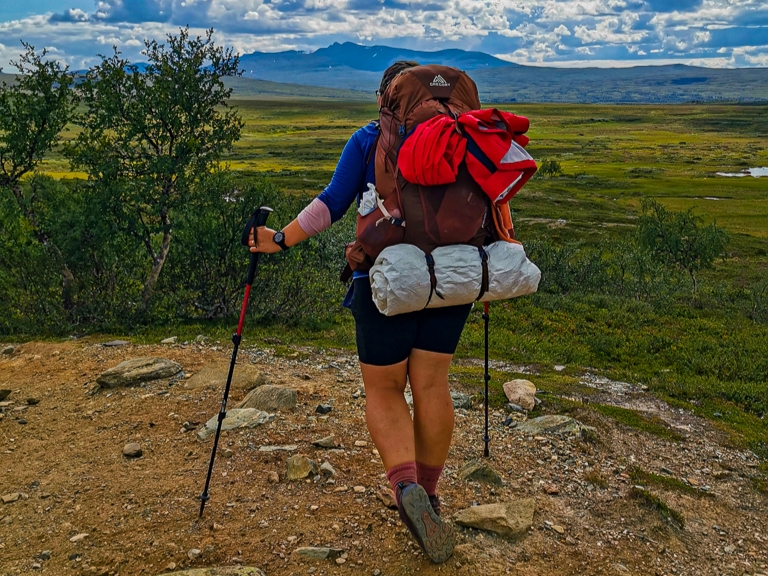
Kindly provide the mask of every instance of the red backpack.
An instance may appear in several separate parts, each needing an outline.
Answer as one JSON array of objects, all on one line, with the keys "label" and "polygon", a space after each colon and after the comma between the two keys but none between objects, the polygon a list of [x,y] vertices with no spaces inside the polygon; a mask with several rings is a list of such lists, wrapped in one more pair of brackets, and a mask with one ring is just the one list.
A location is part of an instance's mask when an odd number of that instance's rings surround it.
[{"label": "red backpack", "polygon": [[456,244],[481,246],[495,240],[513,240],[513,231],[508,206],[492,204],[481,187],[470,175],[465,162],[459,163],[454,183],[435,186],[426,186],[407,181],[398,168],[398,155],[404,140],[411,136],[419,125],[439,115],[445,115],[456,120],[460,114],[481,109],[477,87],[465,72],[448,66],[428,65],[408,68],[395,77],[381,96],[379,132],[374,149],[376,186],[379,198],[375,210],[357,218],[356,241],[347,247],[347,259],[352,270],[368,270],[384,247],[400,243],[414,244],[429,255],[435,247]]}]

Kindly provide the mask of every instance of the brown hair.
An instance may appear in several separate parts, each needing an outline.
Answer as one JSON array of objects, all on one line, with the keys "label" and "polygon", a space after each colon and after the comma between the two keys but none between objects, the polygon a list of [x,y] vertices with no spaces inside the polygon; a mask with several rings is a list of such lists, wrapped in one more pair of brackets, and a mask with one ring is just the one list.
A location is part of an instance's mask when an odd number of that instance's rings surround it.
[{"label": "brown hair", "polygon": [[379,90],[377,91],[377,95],[381,95],[386,89],[394,78],[399,74],[405,70],[412,67],[419,66],[419,63],[414,61],[398,61],[390,65],[384,72],[380,84]]}]

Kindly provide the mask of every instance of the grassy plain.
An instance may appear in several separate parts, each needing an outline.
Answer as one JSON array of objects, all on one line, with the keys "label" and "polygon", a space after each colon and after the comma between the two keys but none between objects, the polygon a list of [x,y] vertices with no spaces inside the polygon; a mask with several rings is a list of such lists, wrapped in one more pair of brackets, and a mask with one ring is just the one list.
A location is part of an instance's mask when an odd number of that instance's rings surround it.
[{"label": "grassy plain", "polygon": [[[555,178],[536,177],[511,202],[519,238],[524,242],[546,239],[556,244],[575,241],[584,246],[614,246],[634,230],[641,198],[654,197],[672,210],[694,209],[697,214],[728,229],[732,238],[727,257],[701,278],[706,289],[697,302],[684,294],[662,304],[603,295],[561,295],[541,293],[534,297],[492,305],[491,357],[506,362],[531,365],[538,369],[537,385],[557,394],[590,393],[580,380],[587,369],[612,378],[645,384],[659,396],[718,422],[736,441],[768,456],[768,324],[749,318],[748,294],[768,280],[768,178],[725,178],[715,174],[768,165],[768,114],[765,106],[731,105],[611,105],[519,104],[497,106],[531,118],[529,152],[538,160],[559,160],[565,173]],[[345,142],[355,129],[377,116],[376,104],[356,101],[269,99],[237,99],[245,125],[242,139],[227,160],[231,168],[245,175],[268,175],[286,193],[315,195],[328,183]],[[249,326],[247,335],[255,340],[277,338],[287,346],[354,347],[352,319],[340,309],[336,321],[319,329]],[[457,352],[459,358],[482,357],[481,313],[473,312]],[[193,335],[202,331],[225,339],[230,326],[199,324],[178,329]],[[455,375],[466,384],[481,386],[482,378],[478,367],[461,367]],[[499,406],[504,402],[500,386],[511,374],[493,372],[493,400]],[[63,177],[67,170],[61,158],[53,157],[46,162],[46,170]],[[168,334],[152,331],[138,337],[151,340]],[[286,223],[294,215],[276,215],[275,223]],[[563,373],[552,370],[555,363],[568,366]]]}]

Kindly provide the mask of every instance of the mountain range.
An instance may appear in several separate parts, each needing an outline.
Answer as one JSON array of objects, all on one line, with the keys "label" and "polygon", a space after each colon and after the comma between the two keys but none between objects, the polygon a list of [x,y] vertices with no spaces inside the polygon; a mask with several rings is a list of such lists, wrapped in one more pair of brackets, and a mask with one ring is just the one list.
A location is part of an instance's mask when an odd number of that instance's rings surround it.
[{"label": "mountain range", "polygon": [[381,46],[367,46],[346,42],[311,52],[289,51],[271,53],[255,52],[241,56],[242,77],[282,83],[320,87],[336,90],[355,91],[371,94],[378,88],[382,72],[396,60],[414,60],[423,64],[436,63],[457,67],[467,71],[476,82],[483,102],[490,102],[673,103],[699,101],[768,102],[768,68],[717,69],[680,65],[642,66],[627,68],[561,68],[526,66],[512,63],[484,53],[456,49],[428,52]]}]

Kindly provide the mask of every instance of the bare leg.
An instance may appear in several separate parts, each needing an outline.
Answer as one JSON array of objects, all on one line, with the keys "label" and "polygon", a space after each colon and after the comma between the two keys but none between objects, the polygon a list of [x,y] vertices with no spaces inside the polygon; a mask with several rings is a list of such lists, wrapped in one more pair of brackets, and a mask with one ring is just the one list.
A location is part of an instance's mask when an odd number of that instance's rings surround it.
[{"label": "bare leg", "polygon": [[446,460],[451,441],[454,424],[454,413],[448,385],[448,376],[452,355],[415,349],[411,352],[408,362],[408,373],[414,401],[413,431],[414,435],[415,460],[429,466],[442,466]]},{"label": "bare leg", "polygon": [[370,434],[379,452],[386,470],[407,462],[415,461],[414,436],[414,427],[404,395],[409,360],[405,360],[400,363],[388,366],[377,366],[360,363],[366,394],[366,419]]}]

